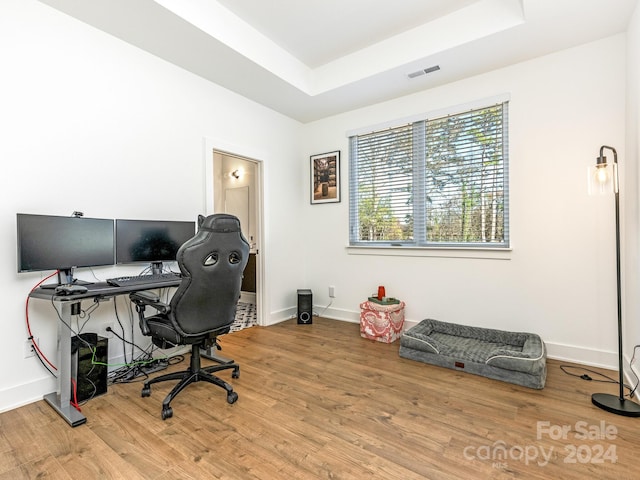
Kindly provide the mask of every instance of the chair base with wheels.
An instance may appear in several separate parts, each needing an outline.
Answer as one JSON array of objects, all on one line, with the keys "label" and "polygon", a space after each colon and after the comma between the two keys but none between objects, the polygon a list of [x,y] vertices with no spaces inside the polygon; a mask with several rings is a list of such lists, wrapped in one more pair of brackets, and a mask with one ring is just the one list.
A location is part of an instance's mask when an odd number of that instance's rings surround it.
[{"label": "chair base with wheels", "polygon": [[230,384],[213,374],[215,372],[232,369],[232,378],[237,379],[240,375],[240,368],[238,364],[223,364],[201,367],[200,350],[199,345],[192,345],[191,359],[189,369],[183,371],[170,373],[153,378],[144,382],[141,394],[142,398],[151,396],[151,385],[159,382],[175,380],[180,380],[165,398],[163,402],[161,415],[163,420],[173,417],[173,410],[169,403],[185,388],[192,383],[203,381],[216,385],[226,390],[227,394],[227,403],[232,404],[238,400],[238,395]]}]

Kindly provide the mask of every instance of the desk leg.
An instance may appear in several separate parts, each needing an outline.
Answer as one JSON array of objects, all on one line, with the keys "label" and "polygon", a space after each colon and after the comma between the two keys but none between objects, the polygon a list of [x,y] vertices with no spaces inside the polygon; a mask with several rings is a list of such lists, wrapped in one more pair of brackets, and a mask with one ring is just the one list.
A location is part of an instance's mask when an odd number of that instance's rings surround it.
[{"label": "desk leg", "polygon": [[[58,324],[58,360],[57,364],[58,372],[58,391],[45,395],[44,400],[50,405],[73,427],[86,423],[86,417],[74,407],[70,404],[71,390],[71,337],[69,328],[59,321]],[[74,302],[60,302],[56,305],[61,309],[61,316],[68,325],[71,325],[71,309]]]}]

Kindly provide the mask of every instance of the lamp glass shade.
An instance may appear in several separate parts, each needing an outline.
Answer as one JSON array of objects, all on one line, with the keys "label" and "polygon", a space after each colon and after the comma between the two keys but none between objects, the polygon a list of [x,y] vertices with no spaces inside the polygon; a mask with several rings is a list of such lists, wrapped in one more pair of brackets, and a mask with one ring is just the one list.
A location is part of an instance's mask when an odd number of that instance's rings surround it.
[{"label": "lamp glass shade", "polygon": [[617,163],[600,163],[588,168],[588,191],[589,195],[604,195],[619,192]]}]

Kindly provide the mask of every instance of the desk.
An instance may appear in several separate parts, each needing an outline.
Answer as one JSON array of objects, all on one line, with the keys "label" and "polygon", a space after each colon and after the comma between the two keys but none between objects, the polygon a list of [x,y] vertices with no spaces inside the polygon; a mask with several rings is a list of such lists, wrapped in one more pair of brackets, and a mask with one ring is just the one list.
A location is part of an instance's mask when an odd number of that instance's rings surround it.
[{"label": "desk", "polygon": [[[56,305],[63,320],[70,326],[73,306],[87,299],[104,299],[133,292],[178,286],[181,282],[180,278],[176,278],[140,285],[121,287],[112,286],[104,282],[100,282],[86,285],[87,291],[81,294],[67,295],[57,295],[55,289],[39,287],[30,293],[31,298],[51,301]],[[65,323],[58,321],[58,351],[57,366],[58,370],[57,391],[44,395],[44,400],[50,405],[73,427],[86,423],[86,417],[70,404],[71,394],[71,332]]]}]

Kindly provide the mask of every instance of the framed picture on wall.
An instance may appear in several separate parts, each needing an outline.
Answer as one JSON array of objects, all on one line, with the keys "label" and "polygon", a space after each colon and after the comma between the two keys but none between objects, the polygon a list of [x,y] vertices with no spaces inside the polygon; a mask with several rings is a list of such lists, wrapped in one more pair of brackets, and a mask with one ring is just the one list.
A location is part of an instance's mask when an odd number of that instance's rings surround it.
[{"label": "framed picture on wall", "polygon": [[340,150],[327,153],[312,155],[310,158],[310,178],[311,204],[330,203],[340,202],[341,198],[340,185]]}]

